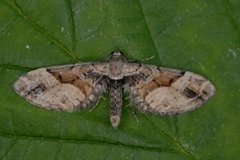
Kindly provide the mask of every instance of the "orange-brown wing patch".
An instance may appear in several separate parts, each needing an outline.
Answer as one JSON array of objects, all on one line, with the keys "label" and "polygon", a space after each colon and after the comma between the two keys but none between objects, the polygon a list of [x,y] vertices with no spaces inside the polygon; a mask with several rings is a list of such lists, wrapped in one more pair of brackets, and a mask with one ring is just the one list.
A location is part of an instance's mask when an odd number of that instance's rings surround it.
[{"label": "orange-brown wing patch", "polygon": [[85,96],[89,96],[92,92],[94,87],[95,87],[94,81],[96,81],[96,77],[88,78],[82,78],[84,77],[83,75],[81,76],[79,75],[83,74],[80,69],[80,73],[76,72],[74,72],[70,69],[67,70],[48,70],[49,74],[50,73],[61,83],[69,83],[75,86],[82,91],[85,95]]},{"label": "orange-brown wing patch", "polygon": [[83,80],[77,79],[70,84],[72,84],[78,88],[87,96],[88,96],[92,93],[95,86],[94,82],[93,84],[93,79],[87,79]]},{"label": "orange-brown wing patch", "polygon": [[140,81],[139,84],[138,91],[141,96],[141,97],[145,97],[148,93],[157,88],[161,86],[156,82],[154,81],[147,82],[149,83],[144,83],[144,81]]},{"label": "orange-brown wing patch", "polygon": [[73,73],[70,69],[66,70],[61,70],[63,71],[59,70],[55,71],[55,70],[48,69],[47,71],[53,75],[56,79],[62,83],[70,83],[74,81],[80,77],[75,73]]},{"label": "orange-brown wing patch", "polygon": [[171,86],[171,84],[175,82],[178,79],[184,75],[184,72],[177,72],[163,71],[160,69],[158,69],[160,73],[160,75],[156,77],[153,78],[153,80],[157,82],[159,85],[164,86]]},{"label": "orange-brown wing patch", "polygon": [[[147,81],[142,80],[136,81],[138,83],[135,83],[136,88],[138,88],[138,91],[141,96],[145,98],[147,94],[154,90],[155,89],[164,86],[170,87],[172,84],[173,83],[182,76],[184,75],[184,72],[180,72],[172,73],[174,72],[163,71],[160,69],[156,69],[155,73],[157,71],[159,72],[154,74],[158,76],[155,77],[150,75],[145,76],[148,77],[152,78],[147,80]],[[150,72],[148,71],[147,73],[151,74],[152,71]],[[152,68],[150,69],[152,70]],[[146,69],[145,70],[146,72]]]}]

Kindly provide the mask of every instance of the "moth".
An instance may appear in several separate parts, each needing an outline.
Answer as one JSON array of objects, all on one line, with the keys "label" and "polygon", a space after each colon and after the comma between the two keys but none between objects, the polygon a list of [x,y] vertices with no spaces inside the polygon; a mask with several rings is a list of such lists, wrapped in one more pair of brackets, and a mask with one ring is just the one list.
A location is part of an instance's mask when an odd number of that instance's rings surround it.
[{"label": "moth", "polygon": [[204,77],[194,73],[186,71],[160,67],[146,64],[127,61],[120,51],[114,51],[108,59],[104,62],[97,62],[81,63],[41,68],[29,72],[19,78],[14,85],[15,91],[21,96],[34,105],[48,109],[68,111],[74,111],[80,109],[92,108],[99,100],[108,89],[110,100],[110,121],[113,128],[117,128],[120,122],[122,107],[122,102],[123,92],[127,92],[130,97],[132,105],[145,112],[156,113],[162,115],[173,115],[193,110],[199,107],[211,97],[214,95],[215,89],[214,85]]}]

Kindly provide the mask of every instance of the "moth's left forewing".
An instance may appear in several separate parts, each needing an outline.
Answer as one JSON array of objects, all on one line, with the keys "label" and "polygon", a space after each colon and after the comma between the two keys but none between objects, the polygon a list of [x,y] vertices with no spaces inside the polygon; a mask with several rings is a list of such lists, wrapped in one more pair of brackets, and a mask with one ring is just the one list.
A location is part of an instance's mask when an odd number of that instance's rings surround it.
[{"label": "moth's left forewing", "polygon": [[94,68],[92,64],[85,63],[85,64],[66,65],[60,66],[55,66],[46,68],[42,68],[31,71],[22,76],[15,82],[14,87],[16,92],[30,102],[38,106],[49,109],[64,110],[70,111],[74,110],[93,106],[101,96],[104,91],[105,91],[106,83],[100,76],[95,74],[94,75],[90,74],[93,72]]},{"label": "moth's left forewing", "polygon": [[136,76],[131,76],[127,79],[129,84],[125,88],[130,94],[132,98],[132,103],[138,106],[145,111],[147,111],[164,115],[169,115],[176,114],[188,111],[197,108],[202,104],[207,101],[210,97],[214,95],[215,89],[211,82],[202,76],[191,72],[187,72],[180,70],[165,68],[149,65],[143,65],[137,70],[140,71],[140,74],[143,74],[145,78],[136,78]]}]

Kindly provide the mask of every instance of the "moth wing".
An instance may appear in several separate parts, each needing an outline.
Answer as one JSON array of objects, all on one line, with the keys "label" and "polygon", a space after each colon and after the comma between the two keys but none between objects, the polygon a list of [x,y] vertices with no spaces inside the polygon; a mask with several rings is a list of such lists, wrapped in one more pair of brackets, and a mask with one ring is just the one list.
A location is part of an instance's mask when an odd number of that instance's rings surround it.
[{"label": "moth wing", "polygon": [[205,78],[197,74],[190,72],[186,72],[179,70],[164,68],[159,67],[150,65],[136,64],[137,65],[132,64],[133,67],[129,70],[136,70],[132,72],[124,71],[131,75],[127,79],[125,90],[130,93],[131,99],[132,104],[139,106],[142,110],[163,115],[172,115],[180,113],[189,111],[199,107],[205,102],[212,96],[214,96],[215,88],[211,82]]},{"label": "moth wing", "polygon": [[[41,107],[49,109],[62,110],[71,111],[77,109],[86,108],[92,105],[97,102],[102,95],[105,90],[106,84],[105,80],[100,76],[96,74],[90,74],[95,71],[95,69],[92,64],[77,64],[73,65],[69,65],[57,66],[46,68],[42,68],[31,71],[22,76],[15,82],[14,87],[16,92],[30,102]],[[102,64],[96,64],[100,66]],[[105,66],[104,62],[102,65]]]}]

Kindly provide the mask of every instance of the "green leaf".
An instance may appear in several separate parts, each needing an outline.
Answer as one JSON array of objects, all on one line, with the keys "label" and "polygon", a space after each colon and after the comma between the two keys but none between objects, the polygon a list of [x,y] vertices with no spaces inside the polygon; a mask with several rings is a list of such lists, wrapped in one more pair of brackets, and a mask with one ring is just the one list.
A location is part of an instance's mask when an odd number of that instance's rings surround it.
[{"label": "green leaf", "polygon": [[[60,1],[54,0],[49,1],[39,0],[1,0],[0,5],[0,119],[0,159],[7,159],[158,159],[239,159],[240,141],[239,137],[240,129],[240,103],[239,99],[240,95],[240,48],[240,4],[239,0],[201,1],[179,0],[172,1],[158,0],[145,1],[141,0],[136,1],[120,0],[107,1],[101,0],[64,0]],[[12,86],[19,76],[33,69],[40,67],[89,61],[104,61],[112,51],[118,49],[122,50],[128,59],[141,61],[150,57],[155,56],[146,63],[187,70],[204,75],[216,85],[216,95],[200,109],[173,117],[164,117],[137,112],[133,114],[128,100],[124,100],[124,106],[121,123],[118,129],[111,128],[108,115],[109,108],[107,95],[93,111],[84,111],[71,113],[50,111],[33,106],[14,92]]]}]

